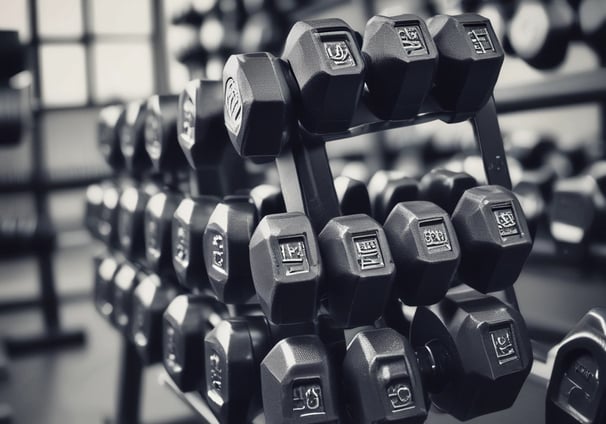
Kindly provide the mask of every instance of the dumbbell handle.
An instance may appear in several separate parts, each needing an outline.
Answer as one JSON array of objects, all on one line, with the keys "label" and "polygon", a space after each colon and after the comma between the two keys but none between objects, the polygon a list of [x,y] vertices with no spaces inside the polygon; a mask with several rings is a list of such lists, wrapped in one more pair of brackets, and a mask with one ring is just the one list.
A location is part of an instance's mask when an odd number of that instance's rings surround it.
[{"label": "dumbbell handle", "polygon": [[426,390],[431,393],[439,392],[449,380],[449,372],[451,368],[450,361],[450,354],[444,345],[438,340],[432,340],[422,347],[415,350],[415,354],[424,384]]}]

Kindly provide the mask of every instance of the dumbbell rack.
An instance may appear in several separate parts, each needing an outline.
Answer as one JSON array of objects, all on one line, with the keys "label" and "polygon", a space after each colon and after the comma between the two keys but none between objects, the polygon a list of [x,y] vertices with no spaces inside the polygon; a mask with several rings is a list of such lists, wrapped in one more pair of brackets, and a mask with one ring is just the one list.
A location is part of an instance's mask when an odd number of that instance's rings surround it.
[{"label": "dumbbell rack", "polygon": [[[52,253],[56,236],[48,210],[48,194],[49,186],[44,169],[43,137],[41,133],[41,110],[34,108],[32,118],[31,135],[32,175],[26,186],[33,190],[36,216],[36,235],[40,240],[36,242],[35,253],[37,263],[40,292],[40,300],[35,303],[41,307],[44,326],[43,333],[24,337],[4,338],[4,342],[9,355],[19,355],[41,350],[83,345],[85,341],[85,334],[83,330],[66,330],[62,328],[59,315],[59,301],[56,290]],[[39,61],[39,46],[36,42],[32,45],[29,57],[33,80],[33,99],[41,99],[41,79]],[[38,12],[36,0],[29,0],[29,25],[33,34],[38,34]],[[6,310],[28,304],[28,302],[4,303],[1,308]]]},{"label": "dumbbell rack", "polygon": [[[360,102],[350,128],[346,132],[323,134],[311,134],[303,128],[299,128],[296,141],[284,149],[281,155],[276,160],[276,165],[281,176],[282,191],[287,210],[303,212],[307,215],[316,231],[320,231],[331,216],[338,215],[339,206],[333,191],[315,182],[333,181],[323,142],[414,125],[439,119],[449,122],[451,117],[447,112],[439,110],[430,99],[417,117],[404,121],[385,121],[378,118],[373,114],[365,101]],[[502,186],[511,190],[511,182],[498,120],[495,101],[492,97],[483,108],[471,117],[477,144],[483,161],[488,183]],[[197,392],[187,393],[181,392],[166,373],[162,372],[158,380],[174,393],[203,419],[210,423],[218,423],[205,400]],[[517,300],[513,288],[502,292],[492,294],[517,309]],[[249,423],[259,424],[266,423],[262,411],[247,419]],[[129,386],[129,381],[122,380],[122,403],[126,401],[126,396],[133,395],[125,392],[125,387]],[[133,366],[135,359],[126,353],[123,357],[123,368],[129,360]],[[319,205],[315,209],[307,208],[306,205]],[[131,383],[130,387],[135,387],[137,383]]]}]

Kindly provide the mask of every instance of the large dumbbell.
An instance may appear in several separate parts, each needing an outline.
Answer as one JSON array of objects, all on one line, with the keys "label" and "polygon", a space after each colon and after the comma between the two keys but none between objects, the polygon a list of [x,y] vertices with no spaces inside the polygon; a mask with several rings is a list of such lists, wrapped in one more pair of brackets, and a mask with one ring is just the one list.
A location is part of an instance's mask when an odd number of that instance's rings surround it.
[{"label": "large dumbbell", "polygon": [[549,381],[546,398],[546,408],[545,423],[575,424],[580,423],[597,424],[606,421],[606,385],[602,378],[606,370],[606,308],[592,308],[550,353],[553,358],[553,367]]},{"label": "large dumbbell", "polygon": [[[452,211],[451,219],[461,247],[461,261],[458,271],[458,279],[482,293],[493,292],[507,288],[515,283],[532,248],[532,238],[520,202],[512,192],[499,186],[475,186],[475,179],[466,173],[459,173],[441,169],[436,169],[426,175],[421,181],[422,197],[442,204]],[[457,206],[452,210],[453,204]]]},{"label": "large dumbbell", "polygon": [[290,337],[278,342],[265,357],[261,364],[261,386],[265,419],[268,424],[329,423],[339,422],[340,416],[337,376],[326,348],[320,339],[316,335]]},{"label": "large dumbbell", "polygon": [[518,311],[494,298],[474,291],[454,289],[440,302],[432,307],[418,307],[411,324],[410,341],[416,352],[425,388],[431,395],[432,402],[440,409],[462,420],[509,408],[516,399],[531,368],[533,357],[530,341],[523,318]]},{"label": "large dumbbell", "polygon": [[496,299],[476,292],[455,290],[435,306],[418,308],[412,320],[410,345],[403,335],[390,328],[363,329],[356,334],[349,343],[343,364],[344,385],[347,404],[354,422],[401,422],[422,423],[427,418],[429,397],[438,408],[462,421],[489,413],[509,408],[516,398],[530,370],[532,363],[532,352],[524,321],[519,313]]}]

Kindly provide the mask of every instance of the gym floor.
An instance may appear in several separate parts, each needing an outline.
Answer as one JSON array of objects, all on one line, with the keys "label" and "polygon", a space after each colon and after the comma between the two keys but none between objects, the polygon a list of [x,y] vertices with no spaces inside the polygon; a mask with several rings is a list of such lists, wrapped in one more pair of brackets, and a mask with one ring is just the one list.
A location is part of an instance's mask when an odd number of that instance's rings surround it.
[{"label": "gym floor", "polygon": [[[90,298],[93,271],[91,258],[97,247],[90,243],[79,243],[59,250],[55,255],[56,273],[60,293],[63,300],[62,319],[67,329],[83,328],[86,332],[87,344],[83,347],[13,359],[10,363],[8,380],[0,382],[0,403],[8,403],[14,411],[14,423],[38,424],[92,423],[107,421],[115,408],[117,380],[119,372],[120,338],[95,311]],[[606,299],[606,286],[597,273],[584,276],[580,270],[568,267],[544,266],[538,261],[532,261],[516,285],[521,308],[529,322],[554,331],[570,329],[596,299]],[[182,424],[199,421],[188,407],[157,381],[162,367],[157,366],[145,371],[142,407],[144,423],[169,423]],[[513,423],[522,418],[526,423],[543,422],[545,380],[531,374],[513,409],[470,421],[470,423]],[[0,262],[0,299],[22,298],[36,294],[35,265],[33,257]],[[0,334],[5,337],[32,334],[41,330],[41,323],[36,309],[17,312],[6,312],[0,315]],[[452,418],[434,411],[427,422],[437,424],[458,422]]]}]

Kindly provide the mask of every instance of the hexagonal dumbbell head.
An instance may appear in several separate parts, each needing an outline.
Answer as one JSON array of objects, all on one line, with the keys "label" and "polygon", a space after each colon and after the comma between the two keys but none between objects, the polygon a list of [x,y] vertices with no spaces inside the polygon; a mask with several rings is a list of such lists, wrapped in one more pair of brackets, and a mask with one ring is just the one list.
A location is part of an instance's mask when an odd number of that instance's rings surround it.
[{"label": "hexagonal dumbbell head", "polygon": [[364,86],[365,66],[354,31],[341,19],[324,19],[320,20],[298,22],[292,27],[286,40],[282,57],[289,62],[291,70],[300,92],[301,110],[300,121],[307,130],[320,133],[346,130],[350,125]]},{"label": "hexagonal dumbbell head", "polygon": [[318,305],[318,293],[322,270],[319,247],[309,219],[301,213],[285,213],[266,216],[261,220],[250,241],[250,267],[258,300],[265,314],[272,323],[283,324],[314,321]]},{"label": "hexagonal dumbbell head", "polygon": [[427,417],[429,401],[424,392],[420,373],[417,364],[415,353],[406,338],[391,328],[361,330],[348,345],[343,365],[344,386],[348,405],[354,422],[359,423],[399,422],[412,423],[424,423]]},{"label": "hexagonal dumbbell head", "polygon": [[261,382],[264,412],[267,424],[330,423],[339,422],[339,403],[337,395],[337,381],[325,347],[320,339],[315,335],[292,337],[282,340],[275,345],[261,363]]},{"label": "hexagonal dumbbell head", "polygon": [[203,236],[210,217],[219,202],[218,198],[210,196],[204,196],[193,199],[189,198],[182,199],[173,215],[171,235],[172,239],[172,258],[173,266],[180,284],[190,290],[202,290],[210,288],[205,262],[199,259],[203,257]]},{"label": "hexagonal dumbbell head", "polygon": [[173,299],[164,313],[163,320],[163,363],[166,370],[181,391],[188,392],[195,390],[201,385],[205,378],[204,343],[205,336],[227,316],[227,310],[222,304],[206,297],[194,295],[179,295]]},{"label": "hexagonal dumbbell head", "polygon": [[[491,296],[486,296],[468,289],[450,293],[438,304],[431,307],[418,307],[411,325],[411,342],[420,358],[430,358],[428,362],[420,361],[425,385],[432,394],[431,399],[437,407],[463,421],[482,415],[509,408],[515,401],[531,369],[533,358],[530,341],[524,321],[519,312]],[[424,363],[432,363],[424,368]]]},{"label": "hexagonal dumbbell head", "polygon": [[151,196],[158,192],[158,188],[153,184],[145,184],[138,188],[133,186],[127,187],[121,193],[119,202],[118,223],[118,235],[120,243],[120,249],[125,256],[130,259],[135,261],[145,257],[145,233],[144,214],[147,203]]},{"label": "hexagonal dumbbell head", "polygon": [[504,58],[504,53],[488,19],[474,14],[464,14],[456,16],[439,15],[430,19],[427,24],[430,32],[433,37],[439,53],[439,62],[434,82],[433,95],[442,108],[460,116],[466,116],[481,109],[492,95]]},{"label": "hexagonal dumbbell head", "polygon": [[124,166],[124,159],[120,147],[120,135],[127,111],[123,105],[111,105],[103,108],[100,113],[99,120],[97,125],[99,150],[110,167],[115,170],[121,170]]},{"label": "hexagonal dumbbell head", "polygon": [[449,288],[458,266],[461,253],[456,233],[448,215],[444,210],[432,203],[424,201],[400,202],[392,211],[385,222],[384,229],[391,248],[394,253],[393,257],[396,267],[396,274],[395,291],[400,299],[408,305],[427,305],[435,303],[444,297]]},{"label": "hexagonal dumbbell head", "polygon": [[109,320],[113,312],[113,305],[114,277],[119,268],[120,264],[115,257],[108,254],[103,254],[94,258],[95,268],[94,295],[94,302],[97,310],[101,316]]},{"label": "hexagonal dumbbell head", "polygon": [[137,266],[126,261],[118,270],[114,278],[114,286],[113,301],[114,309],[111,318],[112,324],[124,335],[128,337],[130,333],[132,322],[132,318],[134,291],[140,282],[145,278],[146,274],[139,270]]},{"label": "hexagonal dumbbell head", "polygon": [[467,189],[477,186],[477,181],[470,175],[464,172],[455,172],[444,169],[433,169],[420,180],[419,184],[420,198],[427,201],[434,203],[444,209],[448,214],[452,214],[459,200]]},{"label": "hexagonal dumbbell head", "polygon": [[370,215],[371,211],[370,200],[368,190],[365,184],[358,180],[345,176],[339,176],[334,179],[334,185],[342,215],[350,215],[360,213]]},{"label": "hexagonal dumbbell head", "polygon": [[224,119],[229,137],[238,154],[257,162],[266,162],[278,156],[283,146],[289,139],[294,123],[294,117],[292,107],[291,89],[287,81],[287,70],[285,64],[269,53],[253,53],[230,56],[223,69],[224,99]]},{"label": "hexagonal dumbbell head", "polygon": [[417,200],[419,195],[418,187],[418,183],[415,179],[404,176],[401,172],[393,171],[378,171],[373,176],[369,182],[368,189],[372,210],[372,215],[379,223],[383,223],[391,211],[398,203],[403,202]]},{"label": "hexagonal dumbbell head", "polygon": [[160,278],[154,274],[150,274],[139,283],[136,288],[134,293],[132,319],[131,330],[129,339],[135,344],[138,353],[145,364],[153,364],[162,361],[163,351],[162,338],[163,314],[170,303],[178,294],[174,286],[162,282]]},{"label": "hexagonal dumbbell head", "polygon": [[[509,23],[508,30],[508,38],[510,45],[516,56],[525,61],[533,67],[539,69],[555,69],[564,61],[575,23],[576,14],[569,3],[565,1],[553,1],[551,2],[522,2],[517,8]],[[527,29],[532,28],[532,33]]]},{"label": "hexagonal dumbbell head", "polygon": [[92,237],[99,239],[100,235],[99,227],[100,223],[100,217],[103,200],[103,185],[95,183],[88,186],[85,195],[86,202],[85,207],[85,216],[84,220],[85,226]]},{"label": "hexagonal dumbbell head", "polygon": [[385,233],[379,224],[367,215],[360,214],[332,218],[317,237],[322,255],[326,279],[329,311],[336,325],[347,328],[371,324],[382,315],[391,290],[396,271]]},{"label": "hexagonal dumbbell head", "polygon": [[118,222],[119,208],[119,201],[121,193],[121,188],[115,183],[111,181],[107,181],[102,183],[103,191],[103,195],[99,218],[99,224],[98,228],[99,232],[99,237],[109,248],[117,248],[119,245]]},{"label": "hexagonal dumbbell head", "polygon": [[546,422],[567,424],[586,423],[595,424],[604,422],[606,418],[606,385],[602,377],[606,371],[606,308],[598,307],[590,310],[554,349],[555,358],[546,398]]},{"label": "hexagonal dumbbell head", "polygon": [[523,211],[517,198],[511,191],[499,186],[480,186],[466,190],[451,217],[461,248],[461,261],[458,274],[461,281],[483,293],[501,290],[511,286],[515,283],[532,248],[532,240]]},{"label": "hexagonal dumbbell head", "polygon": [[249,259],[249,243],[256,224],[256,212],[254,207],[250,202],[248,196],[229,196],[217,205],[209,219],[203,238],[203,248],[204,260],[211,287],[220,301],[230,304],[240,304],[248,302],[255,294],[251,273],[251,267]]},{"label": "hexagonal dumbbell head", "polygon": [[184,154],[178,142],[177,135],[177,121],[179,97],[176,95],[153,95],[147,101],[146,107],[145,128],[145,148],[151,160],[155,172],[164,173],[168,172],[173,173],[182,172],[186,162]]},{"label": "hexagonal dumbbell head", "polygon": [[371,103],[376,114],[383,119],[389,120],[406,119],[416,116],[433,84],[433,76],[437,63],[438,56],[436,47],[424,21],[416,15],[401,15],[393,17],[375,16],[368,21],[364,34],[362,51],[367,59],[367,72],[366,83],[370,93]]},{"label": "hexagonal dumbbell head", "polygon": [[222,321],[204,338],[206,377],[202,389],[210,407],[215,413],[221,423],[240,423],[245,422],[249,404],[254,395],[259,392],[259,364],[269,349],[270,336],[266,322],[263,317],[247,317],[245,318],[232,318]]},{"label": "hexagonal dumbbell head", "polygon": [[147,153],[145,146],[145,131],[146,101],[132,101],[126,107],[126,112],[123,124],[120,131],[120,149],[125,161],[126,169],[133,175],[138,176],[150,170],[151,166],[151,161]]},{"label": "hexagonal dumbbell head", "polygon": [[177,193],[165,190],[153,195],[146,204],[144,219],[145,233],[145,250],[147,263],[153,271],[163,275],[174,276],[174,270],[172,262],[172,226],[173,216],[178,206],[181,199],[181,195]]}]

